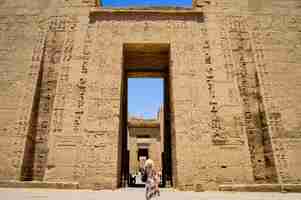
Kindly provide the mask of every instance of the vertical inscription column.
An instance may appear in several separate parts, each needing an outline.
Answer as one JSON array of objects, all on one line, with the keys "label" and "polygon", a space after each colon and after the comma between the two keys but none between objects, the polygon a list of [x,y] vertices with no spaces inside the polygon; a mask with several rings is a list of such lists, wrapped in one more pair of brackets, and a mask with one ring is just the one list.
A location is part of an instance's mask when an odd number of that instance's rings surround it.
[{"label": "vertical inscription column", "polygon": [[[47,29],[46,29],[39,32],[32,56],[32,64],[30,68],[25,86],[23,97],[19,105],[20,105],[18,112],[19,119],[17,123],[16,130],[16,136],[23,138],[23,140],[17,141],[15,143],[15,150],[14,152],[16,156],[14,165],[17,169],[16,175],[22,180],[32,180],[32,171],[34,159],[34,147],[36,132],[36,126],[37,108],[39,97],[39,89],[41,79],[42,69],[42,59],[44,51],[45,39]],[[30,104],[30,106],[27,105]]]},{"label": "vertical inscription column", "polygon": [[[96,169],[95,180],[96,188],[116,188],[118,180],[118,148],[123,148],[117,144],[119,144],[120,118],[120,111],[122,70],[122,53],[123,45],[119,34],[121,31],[120,22],[112,16],[112,19],[107,21],[97,21],[97,36],[97,43],[90,64],[95,65],[93,69],[95,74],[90,73],[91,80],[97,89],[88,94],[90,98],[89,111],[89,122],[86,124],[94,124],[95,136],[99,145],[94,145],[93,149],[98,156],[96,162],[93,164]],[[94,109],[97,108],[97,113],[93,116],[93,111],[90,109]],[[92,60],[96,60],[95,64]],[[98,124],[92,122],[94,121]]]},{"label": "vertical inscription column", "polygon": [[260,182],[266,182],[265,169],[264,149],[263,142],[263,136],[261,124],[259,123],[258,96],[256,89],[256,81],[255,77],[256,71],[254,60],[250,43],[250,37],[248,32],[246,28],[247,25],[243,18],[239,16],[233,17],[228,17],[227,21],[229,26],[229,38],[231,42],[231,48],[234,55],[236,59],[237,69],[238,72],[236,76],[239,89],[243,106],[244,117],[246,129],[248,140],[249,149],[251,157],[251,161],[253,169],[255,181]]},{"label": "vertical inscription column", "polygon": [[87,161],[93,157],[93,150],[90,149],[90,145],[101,146],[97,143],[101,141],[92,141],[97,139],[94,131],[91,131],[83,125],[83,121],[87,120],[88,110],[88,100],[87,98],[88,88],[92,89],[88,78],[89,74],[89,64],[91,61],[92,48],[96,38],[93,34],[95,33],[95,24],[85,24],[86,28],[83,41],[83,48],[80,54],[80,60],[79,77],[76,77],[76,88],[78,91],[78,95],[75,101],[75,105],[74,116],[72,123],[73,127],[72,128],[74,133],[81,135],[83,138],[74,168],[73,175],[74,179],[79,181],[81,183],[81,187],[86,187],[85,183],[90,187],[89,183],[86,179],[89,173],[89,169],[91,166]]},{"label": "vertical inscription column", "polygon": [[227,17],[229,45],[236,61],[236,68],[237,72],[236,77],[240,93],[243,106],[244,117],[244,121],[248,138],[248,142],[255,181],[260,183],[267,182],[275,182],[275,169],[268,164],[272,162],[269,158],[268,148],[270,150],[268,135],[265,126],[266,122],[265,115],[266,111],[262,105],[261,101],[263,94],[260,89],[262,87],[258,81],[258,70],[256,66],[259,61],[256,59],[257,53],[252,44],[252,37],[250,32],[247,28],[247,20],[241,16]]},{"label": "vertical inscription column", "polygon": [[212,142],[215,144],[224,144],[226,141],[226,137],[223,131],[219,115],[218,114],[218,103],[216,99],[215,83],[214,68],[212,64],[210,52],[210,47],[209,40],[205,40],[204,42],[203,49],[205,57],[205,64],[207,68],[206,71],[206,80],[208,85],[209,95],[210,99],[209,104],[211,115],[211,121],[210,126],[213,132],[212,138]]},{"label": "vertical inscription column", "polygon": [[42,78],[41,87],[39,91],[40,95],[40,99],[38,112],[37,131],[35,140],[34,173],[33,180],[43,180],[47,160],[48,148],[47,146],[48,142],[48,137],[51,123],[51,117],[53,109],[53,104],[55,96],[55,92],[57,84],[58,74],[58,68],[61,58],[62,48],[64,41],[65,21],[59,18],[52,18],[50,24],[50,30],[47,36],[45,44],[45,53],[43,56],[43,71]]},{"label": "vertical inscription column", "polygon": [[264,134],[265,141],[265,158],[269,164],[267,168],[270,168],[271,178],[273,182],[279,181],[280,183],[284,182],[289,178],[288,167],[288,163],[287,152],[288,148],[285,142],[281,142],[281,134],[283,131],[283,127],[280,110],[272,96],[272,86],[273,84],[271,80],[268,68],[268,65],[265,60],[264,49],[262,42],[262,33],[253,31],[251,36],[252,38],[252,45],[254,50],[256,66],[258,72],[257,77],[260,84],[259,90],[261,91],[262,97],[261,99],[262,109],[267,110],[264,114],[265,128]]},{"label": "vertical inscription column", "polygon": [[[45,176],[44,180],[53,181],[58,180],[62,180],[71,181],[69,174],[71,174],[70,170],[68,167],[68,175],[66,174],[63,178],[58,174],[65,172],[59,170],[66,170],[69,165],[72,165],[72,155],[70,155],[70,159],[63,157],[70,152],[74,152],[74,139],[71,137],[65,137],[64,121],[68,110],[66,110],[67,101],[70,93],[70,85],[69,81],[70,77],[71,62],[73,54],[74,46],[74,35],[78,25],[77,17],[54,17],[53,22],[54,29],[57,31],[62,31],[62,46],[60,47],[59,64],[57,70],[57,80],[55,90],[55,97],[54,97],[50,121],[51,119],[50,130],[48,136],[48,149],[47,163],[45,172]],[[63,164],[68,164],[68,166],[64,167]],[[68,150],[63,148],[68,147]],[[62,153],[58,153],[59,150]]]}]

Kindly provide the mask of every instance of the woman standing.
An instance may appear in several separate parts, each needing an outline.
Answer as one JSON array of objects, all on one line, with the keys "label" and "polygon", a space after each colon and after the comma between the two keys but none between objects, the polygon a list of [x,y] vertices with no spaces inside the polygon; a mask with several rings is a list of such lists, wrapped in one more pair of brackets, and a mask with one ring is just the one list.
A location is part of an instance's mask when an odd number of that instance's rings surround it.
[{"label": "woman standing", "polygon": [[144,173],[148,174],[147,175],[147,179],[145,184],[146,188],[146,200],[150,200],[154,198],[160,194],[159,191],[158,182],[158,177],[155,170],[154,165],[154,164],[153,160],[149,159],[145,162],[144,171]]}]

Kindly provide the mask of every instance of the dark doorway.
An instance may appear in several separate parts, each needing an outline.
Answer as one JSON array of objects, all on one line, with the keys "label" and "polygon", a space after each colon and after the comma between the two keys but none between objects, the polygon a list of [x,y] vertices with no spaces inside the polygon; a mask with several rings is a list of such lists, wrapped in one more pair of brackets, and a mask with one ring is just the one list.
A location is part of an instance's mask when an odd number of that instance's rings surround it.
[{"label": "dark doorway", "polygon": [[142,158],[148,159],[149,157],[148,149],[139,149],[138,152],[138,160],[140,160]]},{"label": "dark doorway", "polygon": [[[162,186],[164,187],[167,185],[172,186],[172,166],[171,141],[170,108],[169,90],[170,86],[169,77],[170,48],[169,44],[156,44],[150,43],[136,44],[130,43],[132,44],[124,44],[123,51],[123,78],[122,82],[121,123],[120,142],[121,140],[120,165],[120,187],[127,187],[131,181],[132,177],[130,173],[130,151],[128,147],[129,145],[130,134],[128,129],[129,125],[128,106],[128,78],[161,78],[163,81],[163,93],[162,120],[161,131],[162,129],[162,151],[159,156],[162,164]],[[137,154],[135,157],[136,161],[138,156],[150,158],[150,150],[147,148],[137,148]],[[149,139],[149,137],[145,137],[141,135],[136,138]],[[149,126],[157,126],[150,123],[145,123]]]}]

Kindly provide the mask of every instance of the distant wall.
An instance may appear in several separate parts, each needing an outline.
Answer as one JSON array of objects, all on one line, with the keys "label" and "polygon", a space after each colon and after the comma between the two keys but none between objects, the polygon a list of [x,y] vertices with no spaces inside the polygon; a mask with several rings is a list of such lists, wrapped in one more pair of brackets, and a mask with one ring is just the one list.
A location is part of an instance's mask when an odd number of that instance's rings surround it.
[{"label": "distant wall", "polygon": [[139,146],[142,145],[144,149],[145,145],[147,145],[148,146],[149,158],[153,160],[155,164],[156,170],[161,170],[162,166],[161,154],[163,150],[161,146],[160,127],[159,126],[157,127],[130,127],[128,128],[129,134],[129,142],[128,149],[130,152],[130,172],[134,173],[139,171],[139,167],[138,154]]}]

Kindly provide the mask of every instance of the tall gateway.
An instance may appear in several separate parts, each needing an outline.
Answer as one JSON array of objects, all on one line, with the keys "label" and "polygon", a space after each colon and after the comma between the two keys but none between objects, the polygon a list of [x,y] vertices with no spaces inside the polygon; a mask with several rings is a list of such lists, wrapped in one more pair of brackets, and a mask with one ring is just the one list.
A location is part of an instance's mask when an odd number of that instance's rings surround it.
[{"label": "tall gateway", "polygon": [[[191,8],[156,7],[115,9],[102,7],[96,0],[0,0],[0,182],[21,183],[25,185],[38,181],[42,184],[75,183],[80,188],[113,189],[127,186],[129,181],[131,155],[136,155],[132,163],[139,166],[136,156],[147,157],[156,151],[162,170],[163,185],[185,190],[218,190],[223,185],[252,184],[282,186],[301,183],[301,0],[194,0]],[[157,121],[129,121],[127,114],[127,80],[134,77],[158,77],[164,79],[164,102]],[[130,153],[129,142],[139,146],[138,152]],[[138,131],[137,127],[150,132],[149,137]],[[143,145],[142,140],[149,141]]]}]

